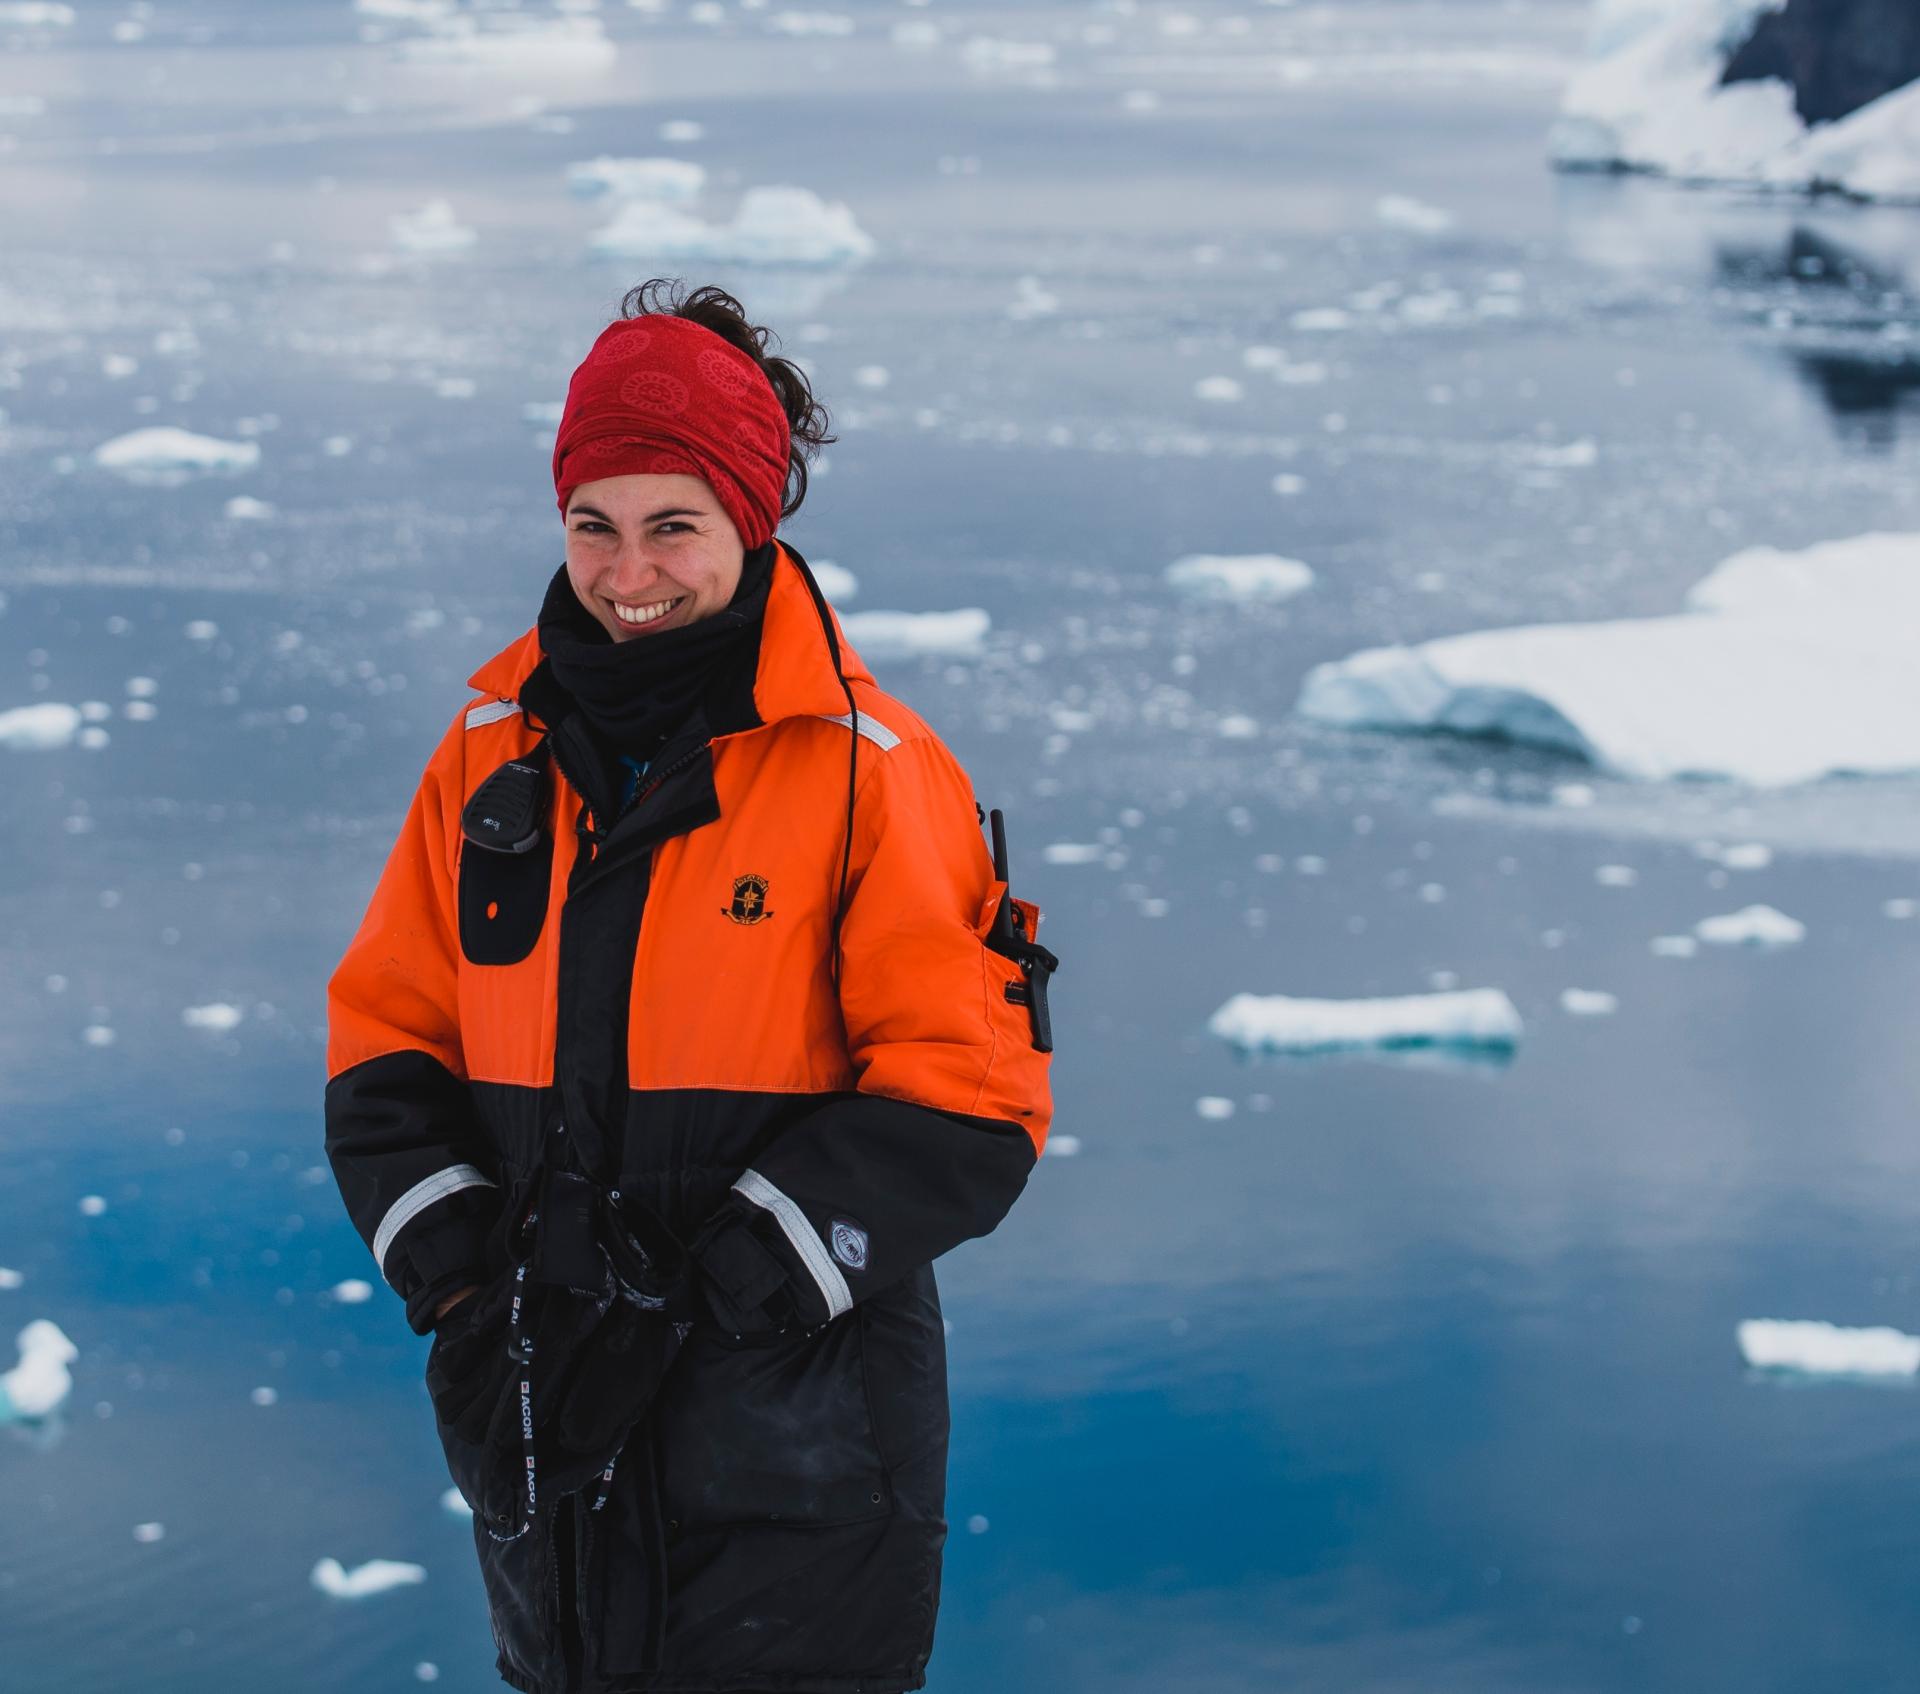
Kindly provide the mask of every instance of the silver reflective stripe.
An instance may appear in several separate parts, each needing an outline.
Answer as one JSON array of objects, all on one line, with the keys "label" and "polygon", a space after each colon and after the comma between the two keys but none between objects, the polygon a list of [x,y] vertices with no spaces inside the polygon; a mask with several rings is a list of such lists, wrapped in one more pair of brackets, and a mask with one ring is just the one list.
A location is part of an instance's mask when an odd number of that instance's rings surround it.
[{"label": "silver reflective stripe", "polygon": [[470,730],[519,713],[522,709],[517,701],[501,699],[487,702],[470,708],[465,715],[465,727]]},{"label": "silver reflective stripe", "polygon": [[732,1187],[746,1199],[770,1213],[777,1221],[825,1298],[830,1320],[849,1310],[853,1302],[847,1282],[798,1205],[758,1172],[748,1169]]},{"label": "silver reflective stripe", "polygon": [[380,1223],[373,1242],[373,1252],[384,1276],[386,1255],[394,1240],[403,1228],[424,1210],[439,1200],[469,1186],[497,1186],[472,1165],[462,1164],[445,1169],[417,1183],[403,1194],[387,1212]]},{"label": "silver reflective stripe", "polygon": [[[900,736],[863,712],[858,718],[858,733],[873,742],[883,751],[889,750],[900,743]],[[853,721],[850,714],[831,716],[821,714],[827,721],[843,726],[851,727]]]}]

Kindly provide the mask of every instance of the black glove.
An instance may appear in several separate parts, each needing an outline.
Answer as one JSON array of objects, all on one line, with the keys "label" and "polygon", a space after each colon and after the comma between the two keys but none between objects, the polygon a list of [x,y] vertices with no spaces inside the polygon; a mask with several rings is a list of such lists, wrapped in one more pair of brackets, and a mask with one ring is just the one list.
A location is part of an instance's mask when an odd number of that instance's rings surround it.
[{"label": "black glove", "polygon": [[734,1336],[763,1335],[780,1332],[801,1320],[784,1262],[755,1234],[749,1220],[727,1205],[706,1224],[689,1249],[700,1315]]}]

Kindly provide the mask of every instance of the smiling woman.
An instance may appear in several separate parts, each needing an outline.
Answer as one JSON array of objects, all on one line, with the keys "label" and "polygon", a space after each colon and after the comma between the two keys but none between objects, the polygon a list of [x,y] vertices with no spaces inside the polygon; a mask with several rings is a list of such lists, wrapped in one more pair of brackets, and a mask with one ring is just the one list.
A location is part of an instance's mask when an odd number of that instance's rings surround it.
[{"label": "smiling woman", "polygon": [[948,1418],[943,1329],[931,1260],[1000,1222],[1043,1146],[1051,1109],[1038,909],[1012,897],[985,850],[968,777],[924,721],[874,685],[799,553],[773,536],[806,493],[806,458],[829,437],[806,380],[717,288],[682,296],[657,282],[635,292],[572,377],[552,461],[567,550],[530,632],[487,663],[431,761],[366,917],[331,983],[327,1147],[346,1205],[417,1331],[434,1330],[426,1379],[451,1474],[470,1506],[503,1679],[528,1693],[894,1694],[922,1686],[939,1592]]}]

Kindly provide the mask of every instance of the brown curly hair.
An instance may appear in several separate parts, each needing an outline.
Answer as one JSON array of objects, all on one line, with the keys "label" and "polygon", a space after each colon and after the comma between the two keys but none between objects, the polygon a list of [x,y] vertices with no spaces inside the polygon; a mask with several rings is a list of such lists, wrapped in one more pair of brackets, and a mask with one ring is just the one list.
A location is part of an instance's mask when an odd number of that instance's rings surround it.
[{"label": "brown curly hair", "polygon": [[696,323],[718,335],[754,359],[768,379],[787,416],[790,430],[789,466],[780,516],[789,517],[802,505],[809,483],[809,462],[821,448],[837,439],[826,431],[830,420],[826,407],[815,398],[805,373],[789,359],[768,353],[766,345],[779,339],[769,328],[751,324],[739,299],[715,285],[703,285],[688,292],[680,279],[653,278],[629,290],[621,302],[621,318],[632,319],[649,315],[673,315]]}]

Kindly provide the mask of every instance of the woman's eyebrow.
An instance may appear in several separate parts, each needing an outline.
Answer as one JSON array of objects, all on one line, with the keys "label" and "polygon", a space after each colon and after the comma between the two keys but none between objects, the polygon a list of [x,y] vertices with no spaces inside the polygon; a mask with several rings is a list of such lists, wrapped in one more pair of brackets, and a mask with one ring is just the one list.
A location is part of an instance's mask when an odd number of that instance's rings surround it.
[{"label": "woman's eyebrow", "polygon": [[[650,513],[641,521],[649,523],[676,516],[703,516],[707,514],[696,508],[667,508]],[[568,516],[587,516],[612,524],[614,520],[597,508],[586,504],[577,504],[570,509]]]}]

